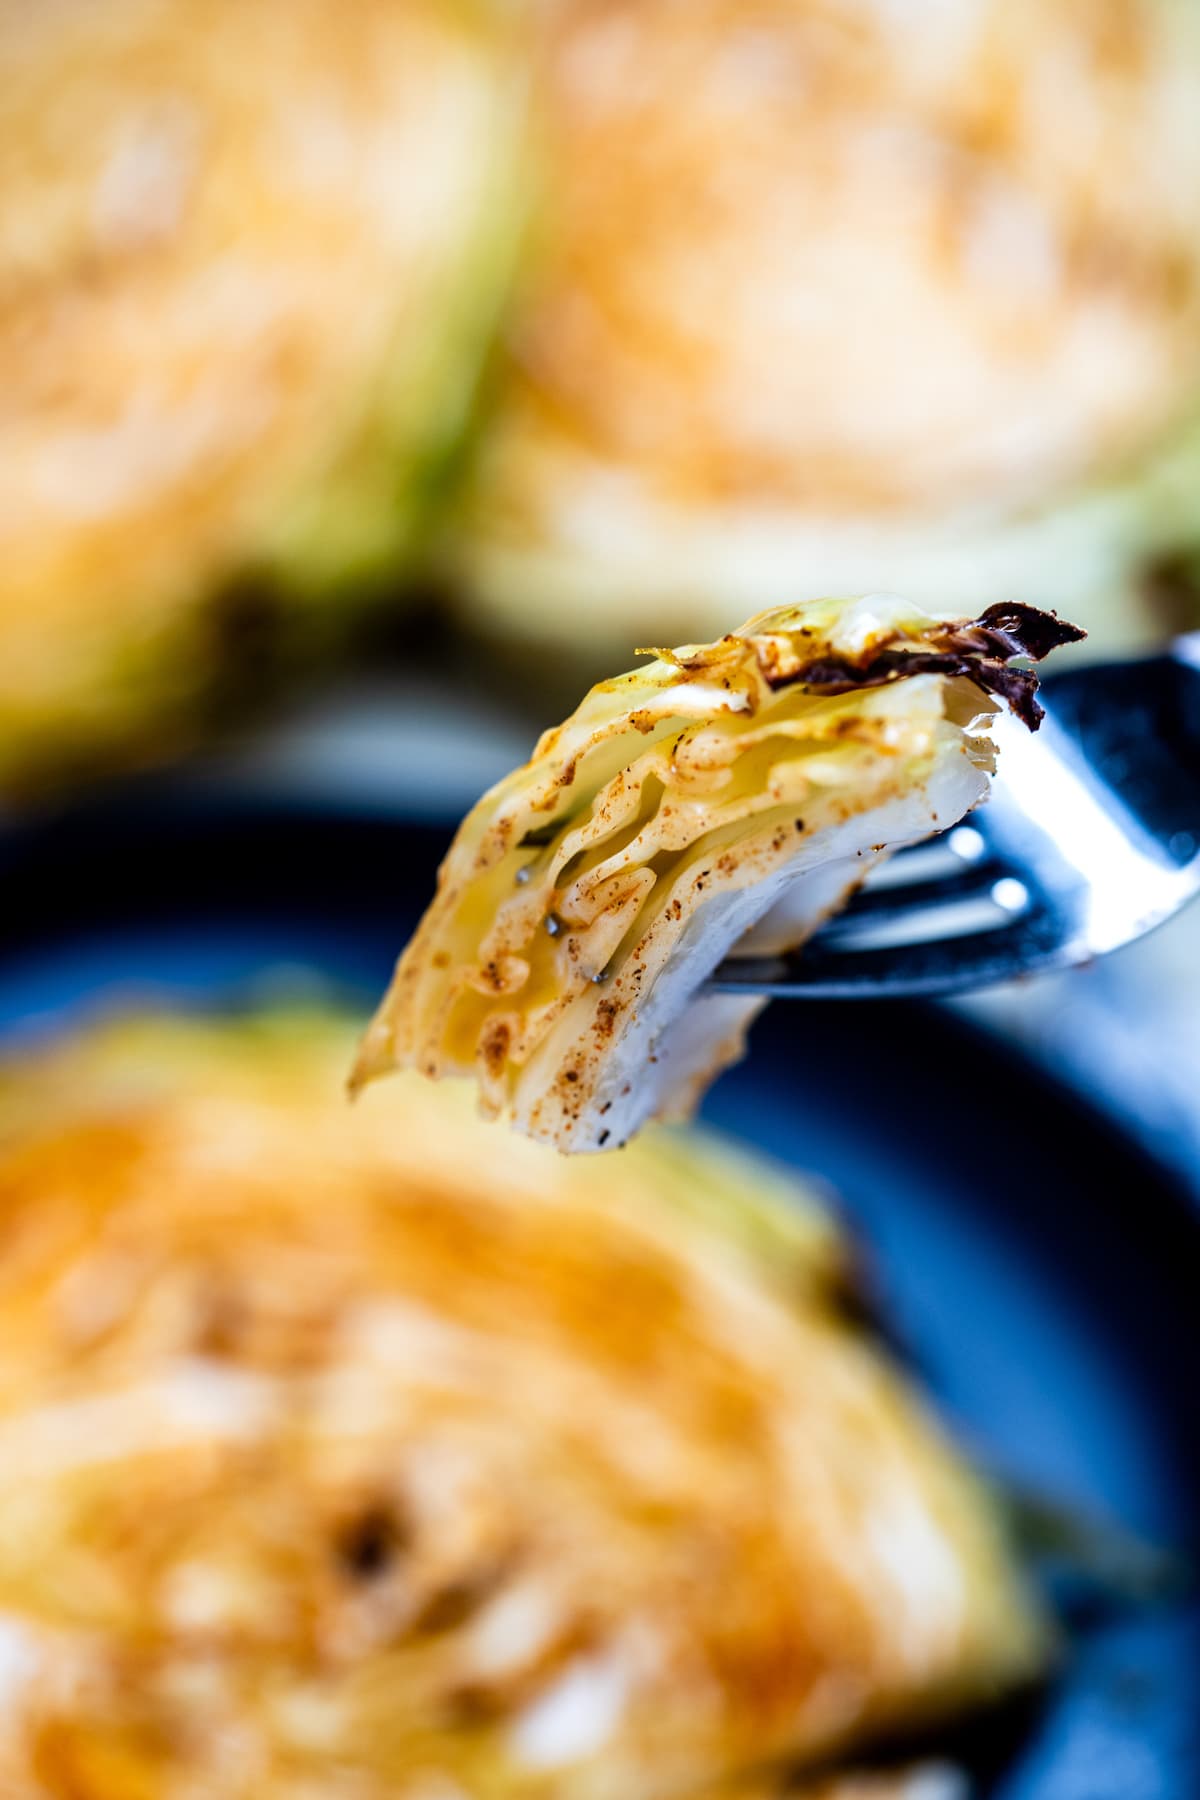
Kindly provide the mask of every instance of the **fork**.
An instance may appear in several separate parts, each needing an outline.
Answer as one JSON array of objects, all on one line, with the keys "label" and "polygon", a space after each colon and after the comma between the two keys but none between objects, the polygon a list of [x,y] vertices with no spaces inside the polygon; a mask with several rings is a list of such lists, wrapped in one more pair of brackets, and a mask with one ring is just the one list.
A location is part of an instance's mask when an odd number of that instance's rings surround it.
[{"label": "fork", "polygon": [[1177,640],[1168,653],[1139,661],[1085,666],[1046,679],[1041,690],[1047,713],[1036,736],[1006,713],[990,729],[1000,753],[990,800],[969,820],[893,858],[870,874],[856,898],[802,948],[785,956],[729,955],[709,980],[711,990],[782,997],[863,999],[950,994],[1091,961],[1143,936],[1200,892],[1200,631]]}]

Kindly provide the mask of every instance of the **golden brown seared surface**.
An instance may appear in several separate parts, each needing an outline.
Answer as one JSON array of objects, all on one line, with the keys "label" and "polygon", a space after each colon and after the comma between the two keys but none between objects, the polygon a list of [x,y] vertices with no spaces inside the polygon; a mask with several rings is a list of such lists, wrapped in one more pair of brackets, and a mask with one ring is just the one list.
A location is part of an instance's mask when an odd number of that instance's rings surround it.
[{"label": "golden brown seared surface", "polygon": [[711,1788],[773,1756],[804,1759],[895,1719],[950,1711],[1030,1674],[1043,1642],[981,1495],[900,1380],[833,1310],[840,1244],[820,1210],[760,1167],[702,1139],[652,1134],[616,1161],[574,1163],[478,1124],[451,1094],[403,1082],[349,1110],[337,1095],[345,1033],[284,1016],[250,1026],[151,1020],[101,1031],[10,1069],[0,1084],[0,1609],[11,1689],[6,1750],[18,1791],[82,1800],[448,1795],[625,1799]]},{"label": "golden brown seared surface", "polygon": [[0,8],[0,791],[29,765],[171,716],[210,679],[219,648],[236,664],[243,643],[226,643],[205,603],[227,583],[278,584],[300,599],[395,566],[423,518],[430,468],[461,430],[484,336],[498,308],[503,243],[518,209],[510,189],[513,88],[486,6],[442,0],[280,0],[52,0]]}]

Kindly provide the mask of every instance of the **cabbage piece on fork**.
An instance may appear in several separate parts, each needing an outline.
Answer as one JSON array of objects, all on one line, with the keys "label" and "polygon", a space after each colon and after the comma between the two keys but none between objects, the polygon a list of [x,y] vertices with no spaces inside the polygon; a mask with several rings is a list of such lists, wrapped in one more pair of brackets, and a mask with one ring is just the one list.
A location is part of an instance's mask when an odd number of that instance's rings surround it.
[{"label": "cabbage piece on fork", "polygon": [[565,724],[542,735],[531,760],[484,795],[462,824],[440,872],[436,896],[406,951],[358,1056],[353,1086],[395,1067],[415,1067],[431,1077],[475,1075],[485,1111],[569,1152],[617,1147],[649,1117],[685,1113],[715,1073],[737,1056],[760,998],[704,993],[706,978],[735,947],[773,952],[801,944],[887,854],[952,824],[985,797],[995,757],[986,722],[1004,701],[1033,728],[1040,718],[1034,674],[1011,659],[1035,658],[1083,634],[1049,615],[1023,606],[995,606],[976,620],[942,621],[888,596],[822,601],[767,612],[715,643],[656,652],[649,666],[596,685]]}]

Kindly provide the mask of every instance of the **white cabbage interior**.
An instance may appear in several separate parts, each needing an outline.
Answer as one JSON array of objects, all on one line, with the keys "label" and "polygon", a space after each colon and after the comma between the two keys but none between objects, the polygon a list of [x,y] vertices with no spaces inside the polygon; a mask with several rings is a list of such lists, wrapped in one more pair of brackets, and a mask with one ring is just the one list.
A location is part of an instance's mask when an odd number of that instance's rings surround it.
[{"label": "white cabbage interior", "polygon": [[[614,1042],[591,1101],[567,1129],[571,1151],[594,1151],[624,1142],[649,1118],[687,1109],[692,1089],[730,1058],[724,1054],[762,1007],[761,999],[702,993],[704,982],[733,949],[768,953],[800,944],[885,856],[957,820],[985,797],[989,778],[959,742],[943,752],[927,779],[898,798],[804,838],[793,857],[758,884],[717,893],[693,913],[651,991]],[[585,992],[573,1004],[518,1077],[512,1109],[514,1123],[532,1135],[562,1143],[563,1127],[548,1129],[540,1104],[595,1005],[594,994]]]}]

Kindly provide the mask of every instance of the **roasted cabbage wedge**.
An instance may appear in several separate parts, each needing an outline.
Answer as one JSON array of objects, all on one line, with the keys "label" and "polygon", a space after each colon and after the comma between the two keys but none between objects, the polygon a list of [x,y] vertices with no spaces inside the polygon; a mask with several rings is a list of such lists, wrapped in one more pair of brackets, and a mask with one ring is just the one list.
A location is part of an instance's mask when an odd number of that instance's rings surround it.
[{"label": "roasted cabbage wedge", "polygon": [[[658,1795],[783,1793],[762,1771],[852,1752],[879,1729],[935,1719],[1022,1681],[1041,1666],[1047,1642],[982,1493],[899,1376],[838,1309],[845,1247],[819,1203],[761,1164],[705,1137],[649,1132],[618,1164],[565,1159],[475,1119],[465,1093],[408,1079],[350,1110],[339,1091],[349,1035],[332,1021],[284,1014],[252,1022],[127,1021],[26,1057],[0,1074],[0,1628],[6,1696],[2,1741],[11,1792],[76,1800],[467,1795],[496,1800],[651,1800]],[[869,1783],[817,1789],[823,1797],[921,1792]]]},{"label": "roasted cabbage wedge", "polygon": [[515,73],[508,20],[485,0],[266,0],[54,0],[54,4],[0,6],[0,393],[0,798],[134,750],[153,753],[194,722],[196,705],[327,641],[345,620],[347,597],[404,574],[470,412],[476,381],[508,284],[520,224],[524,78]]},{"label": "roasted cabbage wedge", "polygon": [[547,170],[540,242],[510,334],[502,396],[454,550],[484,620],[593,660],[640,629],[678,636],[779,601],[782,569],[800,594],[892,587],[936,608],[1019,599],[1056,606],[1116,642],[1153,631],[1139,594],[1146,566],[1200,544],[1200,16],[1188,0],[989,0],[924,10],[844,0],[566,0],[548,8],[541,93]]},{"label": "roasted cabbage wedge", "polygon": [[1041,656],[1082,633],[1032,608],[998,606],[975,621],[941,622],[888,595],[825,601],[765,613],[716,643],[657,652],[651,665],[596,686],[566,723],[542,736],[530,761],[487,793],[463,822],[439,874],[437,894],[402,958],[357,1058],[353,1086],[400,1066],[433,1077],[474,1075],[487,1114],[507,1112],[520,1130],[570,1151],[619,1147],[649,1116],[684,1113],[715,1072],[736,1056],[761,999],[701,992],[711,970],[737,946],[762,953],[798,946],[888,852],[952,824],[985,797],[994,754],[985,724],[1002,696],[1033,726],[1039,719],[1033,672],[1011,666],[1013,656]]}]

